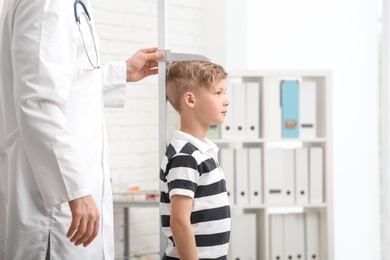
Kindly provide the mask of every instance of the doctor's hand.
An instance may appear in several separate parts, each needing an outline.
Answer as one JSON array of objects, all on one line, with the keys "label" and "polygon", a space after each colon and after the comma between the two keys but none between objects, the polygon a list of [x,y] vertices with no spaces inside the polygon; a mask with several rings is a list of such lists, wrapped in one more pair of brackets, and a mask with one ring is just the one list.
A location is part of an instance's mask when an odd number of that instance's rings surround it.
[{"label": "doctor's hand", "polygon": [[164,57],[165,53],[161,51],[157,52],[157,48],[148,48],[142,49],[137,51],[131,58],[126,61],[127,69],[127,75],[126,82],[135,82],[140,80],[148,76],[153,75],[158,73],[158,64],[157,60]]},{"label": "doctor's hand", "polygon": [[69,240],[77,246],[81,244],[85,247],[89,245],[96,237],[99,231],[99,226],[100,214],[97,208],[96,203],[92,196],[90,195],[70,201],[69,200],[69,205],[72,215],[72,222],[70,227],[67,233],[67,237],[71,239]]}]

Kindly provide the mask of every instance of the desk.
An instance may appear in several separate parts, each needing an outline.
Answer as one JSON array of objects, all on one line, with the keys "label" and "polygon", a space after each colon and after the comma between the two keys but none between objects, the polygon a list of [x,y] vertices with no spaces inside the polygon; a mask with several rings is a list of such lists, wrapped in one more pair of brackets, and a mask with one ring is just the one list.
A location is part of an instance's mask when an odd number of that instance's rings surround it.
[{"label": "desk", "polygon": [[113,201],[114,208],[123,208],[124,218],[124,259],[130,259],[130,251],[129,222],[129,209],[133,207],[137,208],[138,207],[159,207],[159,200],[154,199],[150,200],[133,200],[129,199],[130,194],[126,193],[128,194],[119,194],[122,195],[127,195],[125,196],[118,196],[118,194],[114,194],[114,203]]}]

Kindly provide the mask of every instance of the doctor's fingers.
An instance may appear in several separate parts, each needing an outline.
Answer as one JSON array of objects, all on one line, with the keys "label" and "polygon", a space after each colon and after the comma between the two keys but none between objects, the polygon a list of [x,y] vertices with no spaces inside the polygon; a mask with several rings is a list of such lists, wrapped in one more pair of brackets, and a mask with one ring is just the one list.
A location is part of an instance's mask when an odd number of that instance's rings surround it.
[{"label": "doctor's fingers", "polygon": [[95,222],[94,228],[92,233],[88,240],[82,244],[84,245],[82,246],[86,247],[95,239],[99,232],[100,226],[99,222]]},{"label": "doctor's fingers", "polygon": [[[67,233],[67,236],[73,244],[74,241],[76,245],[78,245],[85,242],[99,230],[95,230],[96,223],[99,223],[100,218],[100,214],[96,206],[96,204],[91,195],[68,202],[72,213],[72,221],[69,229]],[[82,240],[81,238],[85,235],[86,235]]]},{"label": "doctor's fingers", "polygon": [[159,67],[158,66],[158,62],[156,61],[149,61],[145,63],[144,67],[148,69],[155,68]]},{"label": "doctor's fingers", "polygon": [[69,229],[66,235],[69,238],[71,238],[71,242],[74,242],[72,241],[74,233],[76,232],[78,228],[80,223],[80,219],[82,218],[78,217],[75,217],[77,216],[72,215],[72,221]]},{"label": "doctor's fingers", "polygon": [[149,55],[148,56],[148,60],[155,60],[160,59],[164,57],[165,53],[164,51],[158,51],[158,48],[154,47],[150,47],[152,48],[147,48],[141,49],[136,52],[136,55],[138,53],[151,54]]},{"label": "doctor's fingers", "polygon": [[88,223],[89,222],[81,221],[78,227],[76,232],[73,235],[70,240],[73,243],[77,246],[80,244],[81,244],[80,239],[84,236],[88,229]]},{"label": "doctor's fingers", "polygon": [[77,230],[69,240],[77,246],[81,244],[85,246],[89,245],[94,239],[97,235],[99,231],[99,220],[94,220],[82,219],[79,224]]},{"label": "doctor's fingers", "polygon": [[161,59],[165,56],[165,52],[161,51],[157,51],[157,49],[155,48],[149,48],[145,49],[142,49],[136,52],[130,59],[131,60],[136,63],[140,62],[146,64],[144,63],[152,62],[156,63],[154,65],[155,67],[157,64],[157,60]]},{"label": "doctor's fingers", "polygon": [[81,238],[78,239],[73,243],[77,246],[81,244],[83,244],[84,247],[88,246],[96,237],[99,231],[99,226],[100,226],[98,221],[93,222],[89,221],[88,221],[86,230],[85,231]]}]

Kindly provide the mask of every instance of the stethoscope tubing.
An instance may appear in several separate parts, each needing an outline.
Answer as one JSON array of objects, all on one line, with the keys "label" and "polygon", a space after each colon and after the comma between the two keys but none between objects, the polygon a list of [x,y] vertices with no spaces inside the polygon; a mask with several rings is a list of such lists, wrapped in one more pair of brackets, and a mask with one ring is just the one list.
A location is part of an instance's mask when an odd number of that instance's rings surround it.
[{"label": "stethoscope tubing", "polygon": [[[84,49],[89,62],[94,69],[99,69],[99,59],[97,47],[92,26],[92,22],[88,11],[84,3],[80,0],[76,0],[74,4],[74,12],[75,18],[81,37]],[[92,39],[94,47],[94,49],[96,57],[96,61],[97,62],[93,63],[88,51],[86,47],[85,41],[80,26],[81,24],[80,17],[77,12],[77,5],[80,4],[83,9],[82,13],[85,17],[88,24]]]}]

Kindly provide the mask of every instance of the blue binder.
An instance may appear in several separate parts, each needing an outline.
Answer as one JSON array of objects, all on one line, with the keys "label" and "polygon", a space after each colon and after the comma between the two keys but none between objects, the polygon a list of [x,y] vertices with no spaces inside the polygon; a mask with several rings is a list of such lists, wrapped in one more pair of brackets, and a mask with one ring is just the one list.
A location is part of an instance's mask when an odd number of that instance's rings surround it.
[{"label": "blue binder", "polygon": [[282,138],[299,138],[299,82],[296,80],[282,80],[281,83],[281,96],[282,118]]}]

